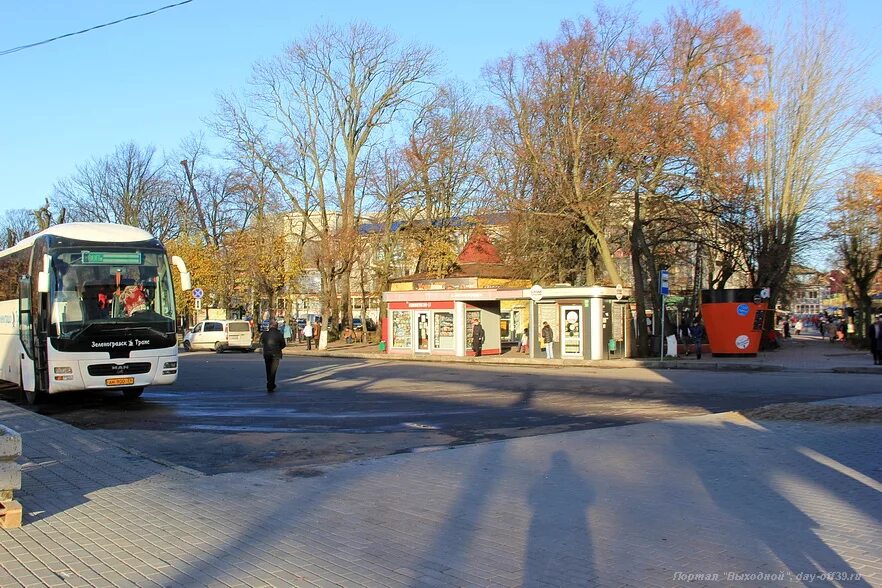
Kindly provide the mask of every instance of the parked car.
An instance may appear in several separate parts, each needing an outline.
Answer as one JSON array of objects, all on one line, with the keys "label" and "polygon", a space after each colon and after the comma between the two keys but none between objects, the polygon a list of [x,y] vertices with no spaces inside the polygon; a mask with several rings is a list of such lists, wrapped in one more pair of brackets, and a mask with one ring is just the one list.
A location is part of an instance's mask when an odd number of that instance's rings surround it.
[{"label": "parked car", "polygon": [[189,351],[202,349],[213,350],[219,353],[229,350],[237,350],[243,352],[250,352],[254,350],[252,329],[250,323],[244,320],[207,320],[199,323],[185,334],[183,345],[185,351]]},{"label": "parked car", "polygon": [[[375,331],[377,327],[376,322],[371,318],[369,317],[364,321],[367,331]],[[362,318],[352,318],[352,328],[357,331],[362,329]]]}]

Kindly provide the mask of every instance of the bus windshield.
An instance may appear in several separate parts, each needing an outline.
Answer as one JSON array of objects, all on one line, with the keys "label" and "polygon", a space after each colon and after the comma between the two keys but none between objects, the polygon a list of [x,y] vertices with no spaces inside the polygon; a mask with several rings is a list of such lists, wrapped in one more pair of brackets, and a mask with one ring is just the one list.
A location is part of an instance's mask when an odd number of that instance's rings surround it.
[{"label": "bus windshield", "polygon": [[165,332],[173,332],[175,313],[172,281],[165,252],[155,250],[134,250],[117,247],[93,247],[53,251],[50,281],[51,335],[71,338],[95,323],[128,327],[145,326]]}]

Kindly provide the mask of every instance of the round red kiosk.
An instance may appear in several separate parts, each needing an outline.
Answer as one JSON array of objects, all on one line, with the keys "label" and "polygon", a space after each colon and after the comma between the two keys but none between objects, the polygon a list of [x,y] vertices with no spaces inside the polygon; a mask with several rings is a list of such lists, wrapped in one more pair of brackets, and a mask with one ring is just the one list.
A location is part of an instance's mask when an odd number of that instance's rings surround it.
[{"label": "round red kiosk", "polygon": [[755,356],[759,350],[768,304],[767,300],[761,299],[759,289],[727,289],[723,290],[701,290],[701,311],[712,355],[724,357],[729,356]]}]

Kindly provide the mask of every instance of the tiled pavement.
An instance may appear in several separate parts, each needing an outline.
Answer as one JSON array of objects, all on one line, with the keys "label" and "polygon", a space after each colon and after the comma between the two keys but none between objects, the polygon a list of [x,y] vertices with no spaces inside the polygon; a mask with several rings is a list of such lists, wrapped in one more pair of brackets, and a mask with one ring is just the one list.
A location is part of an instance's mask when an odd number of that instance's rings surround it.
[{"label": "tiled pavement", "polygon": [[861,373],[874,373],[882,375],[882,366],[874,366],[870,351],[855,349],[842,343],[829,343],[813,331],[781,341],[781,346],[778,350],[760,352],[754,357],[715,357],[706,352],[700,361],[691,356],[680,356],[676,358],[619,359],[596,361],[585,360],[532,358],[513,349],[507,351],[500,356],[466,357],[435,356],[423,354],[388,354],[379,351],[378,345],[371,343],[346,344],[341,342],[331,342],[326,350],[307,351],[303,343],[292,343],[285,350],[286,354],[392,360],[496,365],[500,364],[511,365],[591,367],[608,369],[642,367],[653,369],[749,370]]},{"label": "tiled pavement", "polygon": [[[26,510],[22,528],[0,532],[0,586],[665,586],[882,585],[882,425],[754,422],[732,413],[512,440],[350,463],[295,477],[286,472],[208,476],[154,462],[102,441],[98,436],[2,402],[0,421],[23,434],[23,489],[16,493]],[[882,394],[855,401],[882,407]]]}]

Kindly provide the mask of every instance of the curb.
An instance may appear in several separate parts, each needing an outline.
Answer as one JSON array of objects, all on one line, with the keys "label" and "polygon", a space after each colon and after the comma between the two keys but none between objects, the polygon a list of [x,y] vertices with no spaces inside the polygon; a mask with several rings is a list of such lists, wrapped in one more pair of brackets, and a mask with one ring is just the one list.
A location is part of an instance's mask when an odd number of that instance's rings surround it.
[{"label": "curb", "polygon": [[[547,369],[558,369],[566,367],[575,367],[606,370],[636,368],[659,370],[735,371],[748,372],[782,372],[876,374],[882,375],[882,366],[789,367],[782,364],[721,362],[710,359],[706,361],[681,358],[665,360],[653,359],[632,359],[596,360],[525,358],[494,356],[486,356],[479,359],[472,357],[390,354],[375,352],[365,352],[338,350],[311,350],[286,348],[283,354],[287,356],[356,359],[383,362],[406,361],[428,363],[460,364],[476,366],[514,366]],[[181,352],[182,356],[200,352]]]},{"label": "curb", "polygon": [[411,361],[427,363],[451,363],[486,366],[517,366],[549,369],[553,368],[576,367],[598,369],[616,369],[637,368],[666,370],[735,371],[762,372],[779,372],[792,371],[822,373],[853,373],[882,374],[882,368],[851,366],[836,366],[825,368],[802,368],[788,367],[780,364],[736,363],[714,361],[686,360],[673,360],[668,361],[627,359],[594,361],[590,360],[556,360],[509,358],[490,356],[479,359],[470,357],[395,355],[338,351],[298,351],[285,352],[288,356],[358,359],[377,361]]}]

